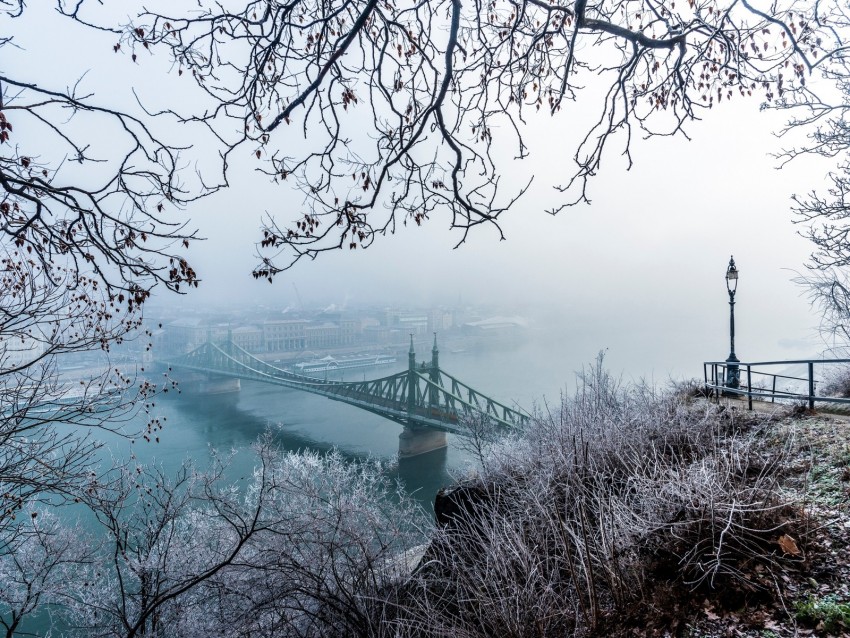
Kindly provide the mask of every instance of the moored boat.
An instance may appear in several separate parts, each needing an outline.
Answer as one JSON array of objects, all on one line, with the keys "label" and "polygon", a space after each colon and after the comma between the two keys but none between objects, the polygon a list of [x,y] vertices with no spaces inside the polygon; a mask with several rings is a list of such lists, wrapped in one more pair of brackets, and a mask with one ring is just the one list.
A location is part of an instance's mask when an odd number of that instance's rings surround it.
[{"label": "moored boat", "polygon": [[334,357],[330,355],[323,358],[296,363],[290,368],[293,372],[306,375],[311,374],[331,372],[354,369],[374,367],[395,363],[398,359],[393,355],[374,354],[357,355]]}]

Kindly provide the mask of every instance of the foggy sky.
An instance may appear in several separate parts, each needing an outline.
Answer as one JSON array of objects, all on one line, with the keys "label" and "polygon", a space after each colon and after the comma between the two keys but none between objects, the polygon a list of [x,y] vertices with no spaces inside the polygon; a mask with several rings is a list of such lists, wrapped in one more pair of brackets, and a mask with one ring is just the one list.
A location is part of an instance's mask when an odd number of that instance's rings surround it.
[{"label": "foggy sky", "polygon": [[[602,173],[590,183],[591,206],[577,206],[554,217],[543,212],[558,200],[551,186],[566,180],[572,171],[573,140],[602,99],[588,91],[553,118],[541,113],[528,130],[529,160],[513,162],[504,183],[518,188],[530,174],[535,176],[535,186],[502,220],[506,242],[487,226],[474,230],[467,243],[453,250],[461,235],[448,232],[449,218],[437,213],[421,228],[400,226],[395,236],[379,237],[370,249],[322,255],[317,261],[303,261],[272,284],[251,278],[260,217],[268,211],[283,221],[298,216],[303,197],[287,185],[275,185],[254,171],[250,148],[241,149],[228,190],[191,206],[185,213],[206,241],[193,246],[189,256],[202,278],[201,288],[187,296],[156,301],[196,306],[230,300],[247,304],[296,305],[293,281],[306,304],[415,304],[496,303],[518,308],[541,325],[552,327],[552,338],[576,344],[576,368],[589,350],[609,347],[609,364],[634,374],[658,377],[700,374],[704,359],[724,359],[728,353],[728,308],[724,274],[731,253],[741,272],[737,298],[737,354],[743,361],[817,356],[824,347],[817,335],[818,318],[793,280],[811,249],[791,223],[790,196],[823,188],[828,162],[804,158],[779,171],[771,154],[784,145],[771,134],[784,122],[782,114],[759,112],[757,100],[721,106],[687,129],[692,138],[634,140],[635,168],[626,172],[621,140],[614,139],[604,156]],[[93,100],[131,106],[133,85],[148,106],[191,100],[191,90],[162,75],[168,66],[163,54],[132,64],[128,55],[112,55],[110,39],[75,29],[68,20],[56,20],[44,6],[29,8],[15,30],[21,50],[4,49],[3,70],[47,85],[71,85],[85,70],[84,88],[97,94]],[[295,126],[277,143],[305,144]],[[203,163],[204,142],[198,140],[193,159]]]}]

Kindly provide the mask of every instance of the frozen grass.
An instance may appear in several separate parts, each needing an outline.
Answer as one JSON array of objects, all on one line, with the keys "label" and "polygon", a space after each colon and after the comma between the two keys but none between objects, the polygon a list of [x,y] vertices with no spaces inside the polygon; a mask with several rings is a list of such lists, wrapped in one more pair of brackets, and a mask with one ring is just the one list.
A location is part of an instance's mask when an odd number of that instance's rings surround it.
[{"label": "frozen grass", "polygon": [[441,527],[411,583],[397,625],[411,635],[502,636],[542,636],[590,633],[633,611],[657,605],[672,589],[733,592],[764,590],[784,559],[777,556],[776,539],[796,526],[796,512],[780,499],[777,482],[781,458],[764,455],[758,437],[729,412],[681,392],[661,393],[643,385],[623,386],[606,372],[599,361],[581,374],[575,395],[563,399],[558,409],[540,415],[526,433],[494,448],[482,474],[445,493],[441,500]]}]

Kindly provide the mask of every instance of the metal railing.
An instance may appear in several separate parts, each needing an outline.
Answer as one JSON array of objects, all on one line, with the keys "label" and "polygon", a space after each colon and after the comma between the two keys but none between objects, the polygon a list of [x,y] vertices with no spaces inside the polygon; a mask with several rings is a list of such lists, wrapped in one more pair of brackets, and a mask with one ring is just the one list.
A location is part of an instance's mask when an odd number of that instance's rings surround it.
[{"label": "metal railing", "polygon": [[[736,396],[747,397],[749,410],[752,410],[753,399],[776,401],[777,399],[804,402],[813,410],[816,402],[850,404],[850,398],[822,396],[816,393],[818,383],[822,383],[823,379],[816,376],[816,365],[820,368],[833,365],[850,365],[850,359],[808,359],[804,360],[792,360],[732,363],[725,361],[714,361],[704,362],[704,373],[705,387],[711,396]],[[755,368],[761,367],[780,366],[786,367],[806,365],[806,376],[796,376],[767,372]],[[734,372],[736,366],[739,385],[735,387],[726,384],[730,374]],[[769,379],[769,384],[752,383],[754,377]],[[802,385],[803,391],[796,391],[798,385]],[[777,389],[777,379],[781,385]]]}]

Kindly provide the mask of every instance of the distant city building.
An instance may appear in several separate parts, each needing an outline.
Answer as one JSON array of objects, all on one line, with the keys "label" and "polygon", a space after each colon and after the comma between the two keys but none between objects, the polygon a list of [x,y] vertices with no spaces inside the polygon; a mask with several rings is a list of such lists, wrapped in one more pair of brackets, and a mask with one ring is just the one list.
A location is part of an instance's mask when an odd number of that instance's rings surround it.
[{"label": "distant city building", "polygon": [[302,350],[306,347],[306,328],[309,322],[305,320],[299,319],[295,320],[266,320],[262,325],[264,343],[266,352],[278,352],[296,350]]},{"label": "distant city building", "polygon": [[340,310],[331,307],[311,313],[282,313],[265,308],[245,309],[227,313],[217,312],[171,318],[160,315],[161,320],[149,325],[157,327],[151,337],[157,353],[184,353],[198,347],[211,338],[216,343],[222,343],[229,339],[240,348],[255,354],[350,349],[366,346],[393,348],[407,347],[412,333],[417,341],[432,339],[431,333],[440,333],[440,338],[463,335],[468,337],[510,335],[520,334],[527,325],[525,318],[514,316],[485,316],[486,310],[476,307],[415,309],[403,309],[388,307],[382,309]]},{"label": "distant city building", "polygon": [[394,309],[386,309],[384,313],[384,325],[390,328],[394,328],[401,331],[406,335],[422,336],[428,333],[430,324],[428,312],[415,312],[401,311]]},{"label": "distant city building", "polygon": [[207,326],[204,320],[198,317],[188,317],[174,320],[166,324],[162,341],[163,349],[168,352],[187,352],[203,344],[207,339]]},{"label": "distant city building", "polygon": [[429,312],[428,319],[428,332],[442,332],[450,329],[454,326],[453,318],[453,314],[449,311],[442,309],[433,309]]},{"label": "distant city building", "polygon": [[463,333],[472,336],[506,336],[516,334],[526,329],[528,325],[528,321],[525,318],[516,316],[510,317],[495,316],[490,318],[464,323],[462,327]]},{"label": "distant city building", "polygon": [[340,345],[345,346],[354,345],[359,339],[362,333],[362,327],[360,319],[348,318],[343,318],[339,320],[340,338]]},{"label": "distant city building", "polygon": [[317,349],[335,347],[340,345],[341,331],[339,325],[331,322],[327,322],[320,324],[309,325],[305,327],[305,335],[306,345],[308,349]]},{"label": "distant city building", "polygon": [[237,346],[251,353],[260,353],[266,349],[263,329],[257,326],[240,326],[231,330],[231,338],[233,343]]},{"label": "distant city building", "polygon": [[364,341],[369,344],[386,345],[402,345],[407,343],[409,339],[409,334],[398,328],[385,325],[369,325],[364,328],[362,333]]}]

